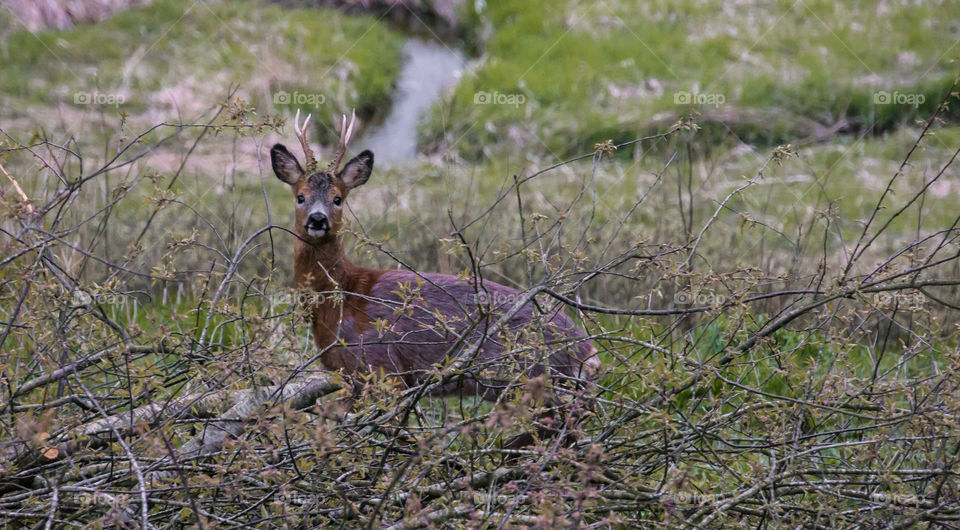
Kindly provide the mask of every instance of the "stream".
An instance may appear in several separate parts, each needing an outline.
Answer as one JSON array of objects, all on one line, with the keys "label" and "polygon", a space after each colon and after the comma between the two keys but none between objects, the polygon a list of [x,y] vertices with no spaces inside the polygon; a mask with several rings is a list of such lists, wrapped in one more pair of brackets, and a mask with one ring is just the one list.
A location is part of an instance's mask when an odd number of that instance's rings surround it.
[{"label": "stream", "polygon": [[457,49],[452,49],[440,43],[413,38],[405,42],[402,51],[402,63],[390,109],[383,123],[372,128],[357,144],[374,152],[377,165],[390,166],[415,160],[417,156],[417,128],[446,88],[457,82],[466,63],[466,55]]}]

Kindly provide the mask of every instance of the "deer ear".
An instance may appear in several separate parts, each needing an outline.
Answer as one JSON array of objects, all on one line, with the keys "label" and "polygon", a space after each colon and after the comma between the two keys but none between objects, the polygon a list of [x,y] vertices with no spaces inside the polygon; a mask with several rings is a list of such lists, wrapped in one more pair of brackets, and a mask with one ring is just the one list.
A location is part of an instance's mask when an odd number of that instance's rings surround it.
[{"label": "deer ear", "polygon": [[348,188],[353,189],[367,182],[371,174],[374,161],[373,153],[369,150],[365,150],[347,163],[341,171],[338,176],[346,185]]},{"label": "deer ear", "polygon": [[271,149],[271,160],[273,169],[277,177],[282,181],[290,185],[294,185],[304,174],[304,171],[293,154],[289,152],[285,146],[281,144],[275,144]]}]

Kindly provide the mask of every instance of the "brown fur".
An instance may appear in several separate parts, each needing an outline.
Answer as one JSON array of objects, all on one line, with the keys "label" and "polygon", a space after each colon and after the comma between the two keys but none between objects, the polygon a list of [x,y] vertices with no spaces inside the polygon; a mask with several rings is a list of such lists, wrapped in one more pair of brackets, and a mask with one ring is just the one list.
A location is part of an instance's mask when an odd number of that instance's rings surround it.
[{"label": "brown fur", "polygon": [[[355,266],[345,257],[340,237],[331,237],[329,241],[313,243],[303,240],[295,242],[294,265],[294,277],[296,286],[317,293],[331,293],[323,297],[323,301],[311,307],[313,337],[318,348],[322,350],[335,342],[338,338],[343,319],[348,318],[354,321],[359,329],[365,331],[370,328],[370,323],[364,311],[372,288],[383,271]],[[321,360],[328,370],[354,369],[356,364],[344,361],[340,346],[334,346],[323,354]],[[332,293],[341,291],[346,294],[343,304],[335,300]]]},{"label": "brown fur", "polygon": [[[297,287],[319,295],[310,307],[313,336],[325,368],[351,373],[379,368],[410,385],[421,383],[446,355],[457,355],[464,345],[481,343],[472,371],[466,372],[462,379],[442,388],[439,394],[470,391],[491,399],[504,388],[502,382],[511,379],[509,366],[534,376],[545,372],[547,366],[568,375],[591,378],[597,367],[596,350],[582,330],[560,310],[542,316],[528,302],[498,333],[489,335],[484,330],[518,298],[518,291],[487,280],[477,285],[450,275],[376,270],[355,266],[345,257],[341,238],[342,214],[348,192],[368,180],[373,164],[373,154],[365,150],[337,173],[320,172],[307,175],[285,147],[278,145],[271,150],[273,167],[279,178],[290,185],[297,203],[294,254],[294,274]],[[528,357],[513,355],[508,363],[502,361],[510,343],[517,340],[527,345]],[[539,336],[522,332],[538,322]],[[312,216],[322,215],[328,228],[323,230]],[[480,290],[495,303],[478,303]],[[314,236],[306,229],[309,223]]]}]

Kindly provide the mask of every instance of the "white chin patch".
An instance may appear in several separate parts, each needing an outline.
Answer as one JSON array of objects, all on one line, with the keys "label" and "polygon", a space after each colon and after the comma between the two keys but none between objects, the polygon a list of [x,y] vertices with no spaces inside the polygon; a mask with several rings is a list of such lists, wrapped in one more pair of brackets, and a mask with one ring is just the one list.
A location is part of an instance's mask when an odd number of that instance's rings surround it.
[{"label": "white chin patch", "polygon": [[306,232],[308,236],[316,238],[320,238],[326,235],[327,231],[323,230],[307,229]]}]

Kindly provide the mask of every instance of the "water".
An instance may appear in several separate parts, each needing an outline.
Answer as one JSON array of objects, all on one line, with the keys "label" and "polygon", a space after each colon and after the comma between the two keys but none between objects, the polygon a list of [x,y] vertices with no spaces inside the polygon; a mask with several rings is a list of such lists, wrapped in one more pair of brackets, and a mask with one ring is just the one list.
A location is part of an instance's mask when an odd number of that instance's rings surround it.
[{"label": "water", "polygon": [[374,128],[357,144],[374,152],[377,165],[392,165],[417,159],[417,127],[438,99],[445,88],[457,81],[466,62],[466,56],[459,50],[450,48],[439,43],[410,38],[404,45],[402,52],[403,61],[390,111],[382,124]]}]

